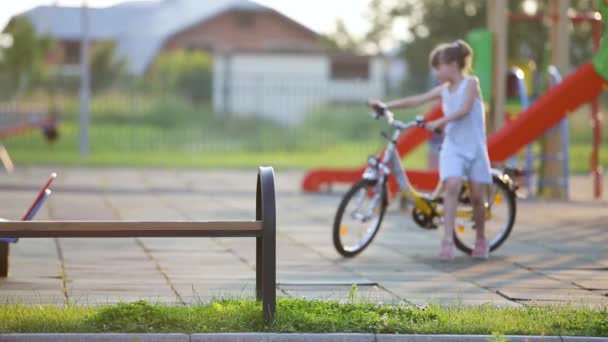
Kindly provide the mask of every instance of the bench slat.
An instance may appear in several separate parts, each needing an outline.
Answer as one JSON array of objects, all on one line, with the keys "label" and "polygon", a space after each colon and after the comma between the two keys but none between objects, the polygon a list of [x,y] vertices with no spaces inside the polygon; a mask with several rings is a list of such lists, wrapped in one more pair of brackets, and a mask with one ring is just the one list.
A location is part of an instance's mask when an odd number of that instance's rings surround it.
[{"label": "bench slat", "polygon": [[0,223],[0,237],[36,238],[55,237],[98,237],[102,238],[125,237],[197,237],[220,236],[259,236],[262,232],[263,225],[261,221],[228,221],[206,222],[162,221],[147,222],[143,221],[33,221],[26,222],[20,221],[5,221]]}]

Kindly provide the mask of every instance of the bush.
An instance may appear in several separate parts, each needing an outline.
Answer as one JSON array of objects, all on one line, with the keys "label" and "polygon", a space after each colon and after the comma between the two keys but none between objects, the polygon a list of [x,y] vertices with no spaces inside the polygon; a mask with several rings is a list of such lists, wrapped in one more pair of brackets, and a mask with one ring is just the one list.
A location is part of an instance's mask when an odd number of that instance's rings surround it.
[{"label": "bush", "polygon": [[170,91],[175,92],[197,103],[205,102],[211,100],[212,90],[212,59],[209,54],[202,52],[175,51],[166,53],[158,56],[145,78],[145,88],[160,91]]}]

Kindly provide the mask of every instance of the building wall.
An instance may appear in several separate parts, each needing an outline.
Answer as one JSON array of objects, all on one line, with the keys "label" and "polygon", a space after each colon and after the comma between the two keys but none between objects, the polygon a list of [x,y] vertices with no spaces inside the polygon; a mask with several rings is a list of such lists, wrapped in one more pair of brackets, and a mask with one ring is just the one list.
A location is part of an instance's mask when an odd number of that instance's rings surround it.
[{"label": "building wall", "polygon": [[164,45],[164,50],[183,49],[203,49],[219,51],[234,50],[278,50],[319,51],[320,45],[320,40],[317,34],[292,21],[284,16],[273,11],[255,12],[232,10],[186,29],[172,36]]},{"label": "building wall", "polygon": [[362,103],[371,98],[381,98],[385,93],[385,71],[384,60],[380,58],[370,58],[367,65],[368,69],[368,79],[332,79],[332,57],[320,54],[257,54],[245,54],[215,55],[214,60],[213,104],[216,113],[241,117],[265,117],[289,125],[299,124],[315,107],[333,102]]}]

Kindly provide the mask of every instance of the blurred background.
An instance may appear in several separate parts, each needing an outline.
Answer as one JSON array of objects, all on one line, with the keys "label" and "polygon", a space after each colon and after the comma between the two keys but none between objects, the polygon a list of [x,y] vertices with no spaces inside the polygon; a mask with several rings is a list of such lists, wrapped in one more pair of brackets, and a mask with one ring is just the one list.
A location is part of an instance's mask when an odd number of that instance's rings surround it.
[{"label": "blurred background", "polygon": [[[16,3],[1,3],[0,70],[0,140],[17,165],[73,165],[247,168],[264,164],[297,169],[325,166],[346,167],[362,165],[366,155],[377,152],[385,143],[378,133],[385,126],[371,119],[365,104],[368,99],[392,99],[421,92],[434,84],[428,68],[428,54],[436,44],[464,38],[471,30],[487,27],[486,0],[443,0],[273,1],[225,0],[91,1],[84,2],[23,0]],[[541,20],[509,22],[508,59],[541,65],[548,59],[549,23]],[[574,173],[588,173],[591,139],[588,110],[569,116],[571,168]],[[583,23],[570,26],[570,57],[571,71],[594,56],[592,24]],[[546,10],[550,0],[508,0],[508,10],[532,15]],[[406,159],[411,167],[427,168],[427,144]],[[571,11],[594,11],[594,0],[571,0]],[[429,107],[397,113],[405,119],[427,112]],[[608,165],[608,153],[603,147],[599,162]],[[608,105],[605,94],[601,102],[605,112]],[[603,135],[602,145],[607,146],[608,135]]]}]

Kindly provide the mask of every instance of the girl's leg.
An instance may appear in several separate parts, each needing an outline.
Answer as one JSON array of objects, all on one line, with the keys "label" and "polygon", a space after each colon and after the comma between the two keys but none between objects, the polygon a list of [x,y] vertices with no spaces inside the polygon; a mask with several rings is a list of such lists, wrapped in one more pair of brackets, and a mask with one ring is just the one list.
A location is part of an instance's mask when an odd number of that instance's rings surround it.
[{"label": "girl's leg", "polygon": [[449,178],[445,180],[445,184],[444,199],[444,231],[443,240],[453,240],[454,229],[455,223],[455,218],[459,193],[462,185],[462,179],[455,177],[453,178]]},{"label": "girl's leg", "polygon": [[440,260],[450,260],[454,258],[454,249],[453,238],[458,197],[462,183],[462,179],[457,177],[453,177],[445,179],[444,186],[445,190],[443,199],[444,203],[444,232],[439,255]]},{"label": "girl's leg", "polygon": [[470,182],[470,196],[473,208],[473,217],[475,225],[476,237],[476,242],[472,255],[474,258],[485,259],[489,258],[489,244],[486,239],[485,230],[485,200],[486,202],[485,194],[487,194],[487,184],[475,182]]},{"label": "girl's leg", "polygon": [[470,195],[473,208],[473,217],[475,225],[476,235],[477,240],[485,240],[485,204],[486,200],[484,195],[487,194],[487,184],[480,183],[474,182],[470,182]]}]

